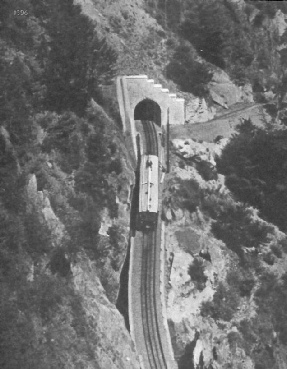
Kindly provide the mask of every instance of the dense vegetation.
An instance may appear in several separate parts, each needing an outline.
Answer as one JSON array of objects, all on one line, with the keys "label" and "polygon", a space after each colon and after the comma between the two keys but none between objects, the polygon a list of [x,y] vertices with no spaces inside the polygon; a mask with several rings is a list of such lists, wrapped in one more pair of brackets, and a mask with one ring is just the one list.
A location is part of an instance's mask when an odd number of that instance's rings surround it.
[{"label": "dense vegetation", "polygon": [[[254,126],[250,120],[245,120],[237,129],[237,133],[230,140],[217,160],[217,170],[225,175],[225,183],[229,191],[220,185],[216,187],[204,184],[200,179],[184,180],[176,178],[170,188],[171,197],[166,199],[167,205],[174,209],[179,207],[190,211],[195,226],[202,230],[208,223],[208,229],[214,237],[224,242],[221,247],[222,253],[229,258],[226,278],[213,280],[215,291],[212,299],[201,303],[201,315],[207,321],[216,322],[219,328],[225,330],[231,322],[239,330],[229,332],[227,337],[231,353],[240,347],[250,356],[256,368],[265,369],[276,368],[278,364],[278,350],[285,350],[287,328],[286,323],[286,276],[284,262],[286,255],[286,203],[285,199],[286,191],[285,165],[287,161],[286,154],[286,127],[279,125]],[[190,266],[188,271],[192,281],[200,292],[205,286],[204,263],[199,254]],[[180,158],[180,166],[192,165],[189,160]],[[278,226],[284,233],[274,225]]]},{"label": "dense vegetation", "polygon": [[[167,32],[173,32],[191,44],[194,49],[193,55],[179,52],[177,44],[171,60],[167,68],[168,77],[174,80],[183,90],[192,92],[201,97],[204,90],[195,88],[199,78],[201,84],[205,85],[208,81],[205,62],[201,62],[201,69],[197,64],[200,58],[226,71],[237,84],[241,85],[247,82],[251,82],[254,92],[258,93],[263,92],[263,88],[272,89],[275,93],[282,85],[280,56],[274,46],[284,43],[275,30],[270,27],[270,23],[278,10],[287,13],[287,6],[285,2],[261,2],[247,1],[243,8],[235,2],[227,0],[192,0],[177,1],[171,0],[160,0],[152,2],[147,1],[147,10],[154,15]],[[177,72],[173,73],[175,66],[180,68],[186,74],[196,72],[197,79],[187,78],[179,78]],[[191,60],[189,68],[185,67],[186,56]]]},{"label": "dense vegetation", "polygon": [[176,48],[171,60],[167,67],[167,77],[175,81],[179,85],[181,86],[182,91],[195,93],[195,95],[203,97],[208,93],[207,87],[207,83],[212,79],[212,74],[205,65],[200,63],[195,60],[195,54],[191,46],[188,43],[184,45],[181,45]]},{"label": "dense vegetation", "polygon": [[[183,208],[192,213],[193,224],[201,230],[207,226],[212,235],[224,243],[221,250],[228,260],[227,275],[219,280],[215,277],[213,283],[215,290],[212,300],[204,301],[201,306],[201,315],[207,321],[216,322],[219,328],[225,330],[231,322],[239,331],[228,333],[228,343],[231,351],[241,348],[252,358],[256,368],[276,368],[275,346],[286,344],[286,330],[285,317],[286,305],[284,289],[286,280],[285,274],[278,276],[275,272],[277,266],[284,262],[286,255],[286,235],[282,233],[270,222],[264,221],[258,215],[258,211],[250,205],[257,206],[257,203],[248,202],[245,198],[238,196],[229,185],[229,177],[227,173],[226,182],[232,192],[227,191],[220,185],[216,188],[211,181],[209,185],[198,179],[184,180],[177,178],[170,182],[170,197],[166,198],[166,205],[172,209]],[[267,199],[269,193],[273,194],[279,190],[283,191],[283,187],[277,185],[279,179],[284,181],[282,166],[286,161],[285,154],[286,128],[277,125],[277,129],[254,127],[250,121],[245,121],[238,129],[239,133],[232,138],[217,161],[219,169],[238,176],[236,190],[247,188],[246,183],[252,187],[263,181],[261,177],[256,181],[259,173],[263,173],[269,184],[269,191],[261,196]],[[188,272],[197,290],[202,291],[205,287],[206,277],[204,271],[205,264],[203,255],[199,254],[190,265]],[[179,155],[178,162],[181,168],[194,164],[188,159],[184,159]],[[254,310],[254,315],[249,320],[248,309]],[[250,173],[255,176],[244,176],[244,182],[241,177],[242,173]],[[249,199],[257,199],[253,193]],[[276,215],[275,207],[270,203],[269,208],[272,206]],[[211,264],[215,261],[211,258]]]},{"label": "dense vegetation", "polygon": [[249,252],[245,249],[251,249],[258,254],[261,245],[270,241],[270,236],[274,231],[274,227],[256,218],[254,209],[248,207],[248,205],[236,202],[229,194],[223,193],[219,189],[215,190],[206,189],[202,189],[195,180],[180,180],[178,188],[175,190],[172,198],[166,198],[166,203],[172,203],[172,206],[179,207],[189,210],[192,213],[199,209],[207,217],[213,219],[211,229],[215,237],[223,241],[229,249],[235,253],[239,258],[240,262],[244,264],[249,263]]},{"label": "dense vegetation", "polygon": [[[286,233],[286,178],[285,174],[286,156],[286,128],[282,126],[276,126],[260,127],[254,126],[250,120],[246,120],[238,127],[237,131],[223,151],[222,155],[217,161],[218,170],[226,176],[226,185],[234,195],[235,199],[259,209],[259,215],[264,219],[276,225]],[[236,344],[243,347],[247,353],[253,358],[256,368],[276,368],[276,362],[274,354],[274,345],[279,343],[286,345],[286,334],[287,330],[285,313],[286,309],[286,273],[279,277],[271,272],[264,270],[258,259],[259,255],[252,261],[251,257],[242,265],[243,273],[238,271],[240,277],[229,275],[227,281],[234,291],[239,290],[239,296],[249,296],[254,289],[254,274],[259,280],[259,288],[255,289],[255,300],[257,307],[257,315],[250,320],[240,321],[238,328],[241,334],[235,337]],[[214,235],[220,238],[227,244],[237,245],[243,244],[244,240],[236,237],[242,230],[239,224],[231,230],[229,236],[225,231],[233,217],[229,216],[221,222],[219,217],[213,227]],[[231,319],[236,310],[232,311],[233,301],[229,301],[231,295],[226,296],[226,304],[222,307],[218,296],[220,289],[215,293],[213,301],[203,304],[202,315],[225,319],[225,311],[229,306]],[[249,235],[252,249],[267,243],[271,233],[271,227],[261,222],[260,228],[254,228],[254,220],[245,224],[244,229]],[[286,240],[276,238],[270,245],[269,251],[263,255],[262,260],[268,265],[272,265],[286,253]],[[236,210],[236,217],[240,219],[240,211]],[[260,336],[260,341],[256,340],[256,336]],[[244,205],[236,205],[242,209]],[[238,253],[237,249],[232,250]]]},{"label": "dense vegetation", "polygon": [[[286,273],[279,280],[273,273],[264,273],[260,279],[260,287],[255,294],[255,301],[258,306],[257,315],[249,320],[244,318],[238,325],[238,329],[241,334],[238,338],[237,344],[244,348],[245,352],[253,358],[256,368],[268,369],[269,368],[276,368],[277,366],[274,346],[280,343],[286,345],[287,340],[286,309],[287,300],[286,299]],[[259,336],[260,340],[255,338]]]},{"label": "dense vegetation", "polygon": [[[96,350],[96,329],[88,324],[82,304],[82,297],[75,292],[71,279],[71,264],[80,255],[103,265],[109,256],[112,270],[118,270],[122,262],[120,256],[122,250],[119,244],[122,230],[117,226],[110,227],[109,236],[101,237],[98,233],[101,220],[100,213],[104,207],[108,208],[111,218],[117,218],[116,189],[115,176],[121,173],[120,153],[114,140],[120,132],[98,103],[103,102],[98,85],[108,82],[113,75],[116,54],[107,44],[105,39],[99,37],[94,25],[71,0],[55,1],[41,1],[35,0],[10,1],[3,0],[1,4],[0,25],[1,29],[0,48],[0,209],[0,289],[1,293],[0,316],[0,365],[2,369],[23,368],[63,368],[71,359],[70,366],[85,367],[88,359],[97,369]],[[39,204],[26,192],[27,184],[33,173],[36,177],[37,186],[65,229],[62,235],[61,228],[57,228],[57,238],[49,227]],[[114,289],[108,284],[106,276],[103,272],[99,277],[105,282],[108,296],[111,300],[115,301]],[[62,341],[52,344],[63,333],[76,355],[67,352],[66,343]],[[27,15],[14,15],[14,9],[24,9]]]},{"label": "dense vegetation", "polygon": [[279,226],[282,230],[286,231],[287,227],[286,220],[287,199],[286,194],[286,187],[287,183],[286,172],[286,166],[287,158],[286,153],[287,145],[286,147],[287,130],[283,128],[277,129],[265,129],[254,126],[250,120],[248,120],[238,127],[238,134],[234,136],[224,150],[220,159],[218,159],[218,170],[222,173],[226,175],[226,185],[234,194],[238,200],[249,204],[259,209],[261,217]]},{"label": "dense vegetation", "polygon": [[[118,143],[120,132],[103,110],[100,85],[109,82],[114,73],[117,54],[98,33],[96,27],[71,0],[2,0],[0,18],[0,223],[0,293],[0,368],[55,369],[69,367],[86,368],[87,362],[98,369],[96,354],[98,343],[97,328],[85,314],[82,296],[75,291],[71,278],[72,266],[86,258],[97,266],[97,273],[110,301],[115,302],[117,281],[113,273],[120,270],[125,245],[122,227],[113,223],[105,236],[99,235],[102,208],[107,208],[109,216],[115,219],[119,210],[116,202],[117,182],[123,168]],[[256,369],[275,367],[272,346],[275,341],[286,345],[286,277],[261,272],[283,257],[286,250],[286,240],[276,236],[274,227],[259,219],[252,205],[260,210],[260,216],[286,230],[286,130],[259,129],[246,121],[230,142],[218,163],[219,170],[226,175],[226,183],[234,197],[216,190],[204,190],[194,181],[182,181],[169,199],[192,213],[201,212],[203,220],[198,217],[198,223],[208,219],[213,236],[223,242],[237,264],[224,283],[219,284],[213,300],[203,304],[201,314],[224,322],[234,319],[242,300],[255,299],[257,316],[236,323],[239,333],[228,335],[230,345],[243,347],[254,360]],[[145,46],[156,45],[169,34],[173,36],[165,41],[169,50],[166,72],[183,90],[202,97],[208,94],[207,85],[212,77],[213,64],[227,71],[237,84],[251,81],[254,91],[261,93],[267,88],[278,95],[278,108],[284,107],[283,99],[286,92],[286,50],[274,51],[274,46],[286,42],[287,32],[281,38],[268,28],[268,23],[279,9],[286,13],[286,4],[282,2],[261,2],[247,1],[244,12],[226,0],[160,0],[151,2],[152,12],[165,29],[154,38],[150,35],[142,42],[132,40],[146,53]],[[50,229],[37,202],[25,189],[35,174],[37,190],[41,192],[47,208],[51,207],[66,231],[56,228],[60,241]],[[199,290],[205,288],[204,262],[196,258],[189,268],[190,275]],[[130,27],[123,31],[120,15],[111,15],[111,29],[122,32],[126,41],[133,22],[124,11],[123,16]],[[181,364],[184,368],[191,364],[196,340],[188,345]],[[210,177],[208,165],[200,171],[204,180]],[[14,14],[14,9],[24,9],[27,15]],[[282,111],[279,119],[286,124],[286,112]],[[181,42],[171,42],[176,39],[172,31],[181,36]]]}]

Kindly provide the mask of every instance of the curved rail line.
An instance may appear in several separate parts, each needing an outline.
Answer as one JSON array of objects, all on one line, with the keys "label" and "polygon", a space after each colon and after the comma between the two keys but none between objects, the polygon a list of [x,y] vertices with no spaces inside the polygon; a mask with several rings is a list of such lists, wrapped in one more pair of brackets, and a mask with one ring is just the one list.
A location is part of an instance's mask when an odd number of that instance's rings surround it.
[{"label": "curved rail line", "polygon": [[145,154],[150,155],[157,155],[158,157],[158,146],[157,133],[154,122],[149,121],[142,121],[143,128],[145,136],[146,147],[146,151]]},{"label": "curved rail line", "polygon": [[142,319],[144,326],[144,333],[150,366],[151,369],[167,369],[167,366],[159,332],[157,311],[156,310],[156,285],[155,281],[156,275],[156,254],[155,250],[156,244],[156,230],[143,234],[143,250],[141,291],[142,301]]},{"label": "curved rail line", "polygon": [[[141,277],[141,295],[142,315],[143,329],[146,347],[150,369],[167,369],[167,365],[161,340],[158,319],[159,319],[156,306],[156,294],[157,296],[156,285],[157,272],[156,269],[156,251],[157,225],[155,229],[143,232],[143,251]],[[146,145],[146,154],[154,155],[158,155],[158,145],[157,132],[154,123],[149,121],[142,121]]]}]

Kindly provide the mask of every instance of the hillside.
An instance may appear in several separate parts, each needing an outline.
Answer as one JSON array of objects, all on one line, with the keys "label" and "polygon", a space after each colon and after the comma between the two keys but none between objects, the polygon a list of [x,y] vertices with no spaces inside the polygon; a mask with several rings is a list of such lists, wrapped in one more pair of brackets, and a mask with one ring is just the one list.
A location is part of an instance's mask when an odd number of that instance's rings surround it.
[{"label": "hillside", "polygon": [[191,123],[208,121],[235,104],[269,102],[276,105],[275,109],[285,111],[281,101],[286,93],[284,78],[286,67],[284,52],[287,7],[285,3],[274,2],[259,4],[248,1],[227,0],[221,1],[210,0],[203,2],[196,0],[175,1],[163,0],[129,2],[125,0],[113,2],[86,0],[77,0],[86,15],[94,20],[101,35],[106,37],[110,45],[118,51],[119,55],[116,68],[118,74],[146,74],[173,91],[178,91],[186,100],[186,122]]},{"label": "hillside", "polygon": [[[172,129],[172,171],[166,176],[164,201],[169,274],[166,281],[169,325],[179,369],[192,368],[225,368],[286,369],[286,229],[284,220],[275,218],[278,208],[284,214],[286,183],[285,133],[286,115],[286,4],[282,2],[257,2],[238,0],[165,0],[144,1],[114,0],[2,0],[0,16],[0,267],[0,368],[7,369],[140,368],[138,357],[121,312],[126,311],[126,302],[120,291],[120,277],[124,278],[124,262],[128,253],[132,191],[135,179],[134,163],[125,144],[116,97],[105,92],[118,74],[146,74],[186,99],[186,125]],[[218,136],[231,136],[237,124],[251,118],[256,127],[240,133],[227,144],[225,155],[223,147],[228,141],[212,142]],[[262,160],[244,146],[244,141],[259,146]],[[263,176],[265,163],[270,168],[269,179]],[[251,169],[242,173],[236,162]],[[254,193],[258,202],[251,201]],[[273,213],[266,210],[274,205]]]},{"label": "hillside", "polygon": [[[247,175],[243,178],[237,171],[238,178],[236,183],[233,174],[227,175],[225,180],[220,172],[227,173],[235,162],[234,157],[242,158],[242,153],[237,152],[240,138],[233,138],[234,146],[225,139],[215,143],[198,142],[186,139],[173,139],[172,171],[167,177],[164,201],[164,217],[166,221],[167,256],[168,270],[166,278],[167,294],[167,310],[174,351],[181,369],[190,368],[286,368],[286,278],[287,258],[285,225],[285,216],[279,207],[280,200],[284,210],[286,205],[283,192],[277,193],[280,199],[273,208],[269,201],[266,210],[259,210],[249,205],[260,207],[256,193],[255,177],[249,183]],[[266,159],[261,165],[267,178],[275,159],[269,151],[270,165]],[[247,140],[247,133],[241,133],[246,135],[241,142],[245,150],[252,147]],[[273,135],[281,138],[286,135],[286,130]],[[242,161],[236,166],[239,172],[243,170]],[[266,152],[266,142],[262,142],[261,151]],[[274,193],[275,187],[274,181],[271,186]],[[268,201],[267,193],[262,199]],[[252,155],[246,153],[246,159]]]}]

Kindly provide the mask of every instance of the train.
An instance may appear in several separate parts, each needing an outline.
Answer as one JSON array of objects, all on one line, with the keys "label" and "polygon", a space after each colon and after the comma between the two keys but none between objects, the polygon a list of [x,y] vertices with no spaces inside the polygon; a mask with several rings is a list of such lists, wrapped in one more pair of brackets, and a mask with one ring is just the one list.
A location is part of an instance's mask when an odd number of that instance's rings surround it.
[{"label": "train", "polygon": [[139,194],[139,202],[138,225],[139,229],[154,229],[157,223],[158,209],[158,201],[159,185],[158,181],[159,173],[159,159],[157,155],[146,154],[141,157],[140,171]]}]

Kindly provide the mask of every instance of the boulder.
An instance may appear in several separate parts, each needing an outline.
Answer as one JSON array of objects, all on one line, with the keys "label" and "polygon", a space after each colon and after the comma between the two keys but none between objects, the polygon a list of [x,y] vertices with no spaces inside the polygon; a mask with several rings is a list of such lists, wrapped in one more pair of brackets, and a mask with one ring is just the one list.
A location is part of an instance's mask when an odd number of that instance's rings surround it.
[{"label": "boulder", "polygon": [[218,69],[214,73],[211,81],[208,86],[210,91],[210,94],[214,102],[225,108],[231,107],[230,106],[240,102],[253,102],[252,87],[248,85],[240,87],[235,85],[230,79],[228,75],[223,70]]},{"label": "boulder", "polygon": [[185,102],[186,100],[185,109],[186,119],[186,123],[192,123],[190,124],[196,123],[205,122],[210,120],[214,118],[216,111],[214,107],[209,108],[205,100],[206,99],[201,99],[197,97],[196,98],[189,96],[192,94],[184,94]]}]

